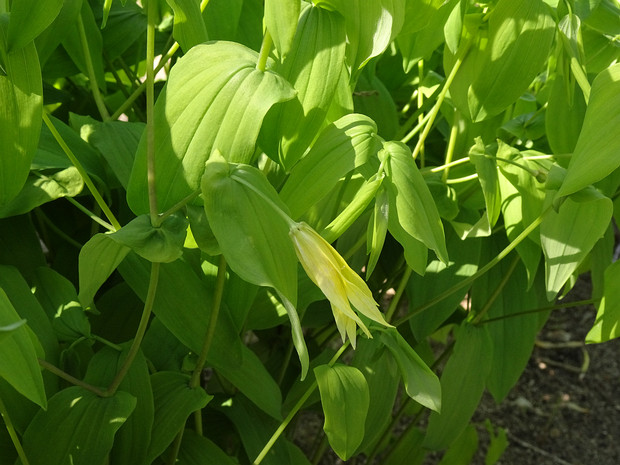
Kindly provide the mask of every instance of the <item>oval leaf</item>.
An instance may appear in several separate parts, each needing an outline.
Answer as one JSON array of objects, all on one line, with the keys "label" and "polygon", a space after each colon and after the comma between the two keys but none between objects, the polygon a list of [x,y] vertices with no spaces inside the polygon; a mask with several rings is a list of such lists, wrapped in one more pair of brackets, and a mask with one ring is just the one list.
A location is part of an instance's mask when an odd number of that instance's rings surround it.
[{"label": "oval leaf", "polygon": [[325,417],[324,430],[334,451],[343,461],[351,457],[361,443],[364,437],[364,426],[370,400],[368,385],[362,373],[355,367],[339,364],[332,366],[324,365],[318,366],[314,370],[319,389],[323,410]]},{"label": "oval leaf", "polygon": [[298,0],[265,0],[265,15],[264,19],[266,27],[273,39],[276,48],[282,57],[286,56],[291,47],[295,34],[300,14],[301,4]]},{"label": "oval leaf", "polygon": [[[173,66],[165,91],[159,97],[155,106],[155,161],[157,181],[157,196],[159,208],[165,211],[198,189],[206,161],[216,148],[228,161],[248,163],[253,156],[256,141],[264,116],[273,104],[291,99],[294,95],[294,90],[282,77],[270,71],[262,72],[256,69],[259,54],[239,44],[221,41],[202,44],[194,47]],[[143,134],[137,153],[128,188],[128,203],[136,215],[149,212],[147,191],[146,140]]]}]

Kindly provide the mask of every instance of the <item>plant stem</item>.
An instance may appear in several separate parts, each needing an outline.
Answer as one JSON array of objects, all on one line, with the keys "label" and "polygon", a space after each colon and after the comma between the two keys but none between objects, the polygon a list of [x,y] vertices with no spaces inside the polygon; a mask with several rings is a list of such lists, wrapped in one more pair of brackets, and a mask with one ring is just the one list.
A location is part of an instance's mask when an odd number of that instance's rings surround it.
[{"label": "plant stem", "polygon": [[44,214],[40,208],[36,208],[34,212],[37,218],[42,222],[61,238],[68,242],[71,245],[78,249],[78,250],[82,248],[82,244],[77,241],[63,231],[57,226]]},{"label": "plant stem", "polygon": [[201,191],[197,190],[183,199],[163,213],[159,214],[159,221],[162,222],[168,217],[184,207],[190,202],[194,199],[200,195]]},{"label": "plant stem", "polygon": [[391,301],[385,316],[386,320],[388,323],[391,321],[401,299],[407,284],[411,276],[413,270],[409,267],[407,267],[399,284],[395,294]]},{"label": "plant stem", "polygon": [[[279,426],[257,457],[252,463],[252,465],[259,465],[284,431],[293,418],[298,412],[310,396],[318,386],[316,379],[315,379],[308,389],[302,396]],[[328,364],[331,368],[335,363],[346,350],[349,347],[350,341],[346,341],[332,358]]]},{"label": "plant stem", "polygon": [[5,425],[22,465],[29,465],[29,462],[21,444],[19,437],[15,429],[6,407],[3,402],[0,396],[0,415],[4,421]]},{"label": "plant stem", "polygon": [[451,85],[463,61],[469,50],[471,43],[471,39],[463,44],[458,53],[456,59],[456,61],[450,73],[447,78],[434,106],[429,113],[430,117],[420,137],[412,155],[415,161],[425,141],[434,123],[436,117],[444,100],[445,96]]},{"label": "plant stem", "polygon": [[59,377],[75,385],[83,388],[101,397],[105,397],[105,393],[100,389],[83,381],[76,378],[57,367],[46,361],[42,359],[37,359],[40,366]]},{"label": "plant stem", "polygon": [[546,214],[552,208],[550,206],[545,210],[507,246],[494,258],[477,272],[473,275],[456,284],[428,302],[417,308],[404,317],[394,323],[395,326],[399,326],[410,319],[415,315],[432,307],[445,299],[454,293],[472,284],[477,279],[496,265],[504,258],[519,244],[541,224]]},{"label": "plant stem", "polygon": [[159,277],[159,273],[161,265],[160,263],[152,263],[149,284],[141,319],[135,337],[129,350],[127,356],[112,382],[103,395],[109,397],[113,396],[129,370],[140,348],[141,343],[147,328],[152,311]]},{"label": "plant stem", "polygon": [[482,325],[507,319],[521,316],[529,314],[539,313],[547,311],[551,311],[560,309],[576,307],[580,306],[593,305],[599,302],[602,299],[589,299],[572,302],[564,303],[559,303],[555,305],[529,310],[514,313],[484,320],[479,322],[480,325]]},{"label": "plant stem", "polygon": [[432,116],[430,112],[429,112],[421,118],[416,126],[408,133],[401,139],[401,142],[406,143],[410,140],[420,131],[429,120]]},{"label": "plant stem", "polygon": [[117,230],[121,228],[120,224],[115,217],[105,202],[92,181],[87,172],[68,146],[49,118],[45,111],[42,116],[45,123],[59,145],[60,145],[64,152],[78,171],[84,182],[113,227]]},{"label": "plant stem", "polygon": [[[424,93],[420,90],[421,88],[424,75],[424,60],[418,60],[418,87],[417,104],[418,108],[422,108],[424,101]],[[423,168],[425,165],[425,149],[423,144],[420,148],[420,166]],[[424,117],[421,113],[418,118],[418,124],[423,126],[424,122]]]},{"label": "plant stem", "polygon": [[264,72],[266,68],[267,61],[273,44],[273,41],[271,35],[267,29],[265,32],[262,43],[257,64],[256,69],[262,72]]},{"label": "plant stem", "polygon": [[96,223],[102,226],[112,232],[116,231],[116,230],[120,229],[120,224],[118,229],[107,222],[103,220],[98,216],[80,203],[72,197],[65,197],[67,201],[84,213]]},{"label": "plant stem", "polygon": [[[459,116],[459,112],[455,107],[454,112],[454,116],[453,123],[451,129],[447,148],[445,158],[445,165],[449,165],[453,159],[456,142],[456,140],[458,133],[458,127],[460,119]],[[449,166],[444,171],[442,175],[442,179],[445,184],[448,180],[449,170]]]},{"label": "plant stem", "polygon": [[154,53],[156,10],[156,6],[154,1],[150,0],[147,3],[147,35],[146,58],[146,130],[146,144],[147,174],[149,209],[152,227],[158,227],[161,223],[158,217],[157,198],[155,179],[155,139],[154,116]]},{"label": "plant stem", "polygon": [[482,319],[489,310],[493,304],[497,299],[506,285],[510,279],[520,260],[518,254],[513,260],[504,276],[503,276],[501,281],[490,297],[488,299],[483,308],[478,312],[473,321],[475,325],[480,323]]},{"label": "plant stem", "polygon": [[176,436],[173,443],[171,452],[166,465],[174,465],[177,461],[178,453],[179,453],[182,442],[184,431],[184,426]]},{"label": "plant stem", "polygon": [[124,349],[122,347],[100,336],[92,334],[92,338],[95,340],[119,352],[120,352]]},{"label": "plant stem", "polygon": [[85,62],[89,78],[90,85],[93,96],[98,109],[101,116],[104,121],[110,120],[110,115],[106,107],[102,96],[99,90],[99,87],[95,73],[94,67],[92,61],[85,30],[84,24],[80,13],[77,18],[77,24]]}]

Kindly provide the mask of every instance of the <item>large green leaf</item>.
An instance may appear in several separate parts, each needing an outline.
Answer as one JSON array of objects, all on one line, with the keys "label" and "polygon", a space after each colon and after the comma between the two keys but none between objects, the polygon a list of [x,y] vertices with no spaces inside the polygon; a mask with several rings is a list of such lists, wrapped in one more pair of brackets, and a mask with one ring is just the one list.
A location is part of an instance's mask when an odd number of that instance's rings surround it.
[{"label": "large green leaf", "polygon": [[[26,325],[14,328],[9,337],[3,337],[0,341],[0,352],[2,356],[0,360],[0,377],[4,379],[23,395],[44,408],[48,405],[43,382],[37,359],[37,354],[31,336],[36,337]],[[0,326],[7,327],[23,321],[15,310],[4,290],[0,289]]]},{"label": "large green leaf", "polygon": [[288,171],[301,157],[316,137],[324,121],[335,94],[341,75],[341,69],[344,59],[346,34],[344,20],[340,14],[312,5],[305,8],[302,12],[292,46],[296,53],[288,55],[276,70],[291,83],[297,92],[296,98],[275,108],[268,116],[261,137],[261,146],[271,158],[279,160]]},{"label": "large green leaf", "polygon": [[[200,353],[211,315],[212,294],[201,279],[185,261],[179,260],[161,265],[160,274],[153,310],[157,317],[176,338],[195,353]],[[259,359],[251,350],[241,343],[230,317],[226,311],[221,311],[208,359],[210,364],[258,406],[274,418],[280,418],[281,400],[280,389]],[[119,270],[127,282],[141,299],[146,299],[149,280],[150,264],[131,252],[119,266]]]},{"label": "large green leaf", "polygon": [[23,437],[23,446],[30,465],[89,465],[102,463],[112,447],[115,434],[131,414],[136,404],[136,399],[128,393],[119,391],[112,397],[102,398],[80,387],[75,386],[62,390],[50,399],[47,411],[40,411],[29,426]]},{"label": "large green leaf", "polygon": [[341,178],[354,169],[364,164],[379,148],[379,143],[374,136],[378,130],[373,120],[363,115],[355,114],[349,114],[332,123],[322,130],[318,138],[306,156],[297,163],[291,171],[290,175],[280,192],[280,196],[290,209],[292,218],[297,219],[311,206],[326,196]]},{"label": "large green leaf", "polygon": [[[113,447],[110,453],[110,463],[117,465],[128,465],[143,464],[147,455],[147,451],[151,438],[151,429],[154,417],[154,402],[147,361],[140,350],[119,387],[121,391],[128,393],[136,398],[136,404],[132,414],[124,423],[116,434]],[[109,386],[121,367],[127,356],[131,342],[123,344],[122,352],[106,347],[95,354],[90,361],[84,380],[86,382],[96,386]]]},{"label": "large green leaf", "polygon": [[207,32],[205,24],[201,15],[199,2],[196,0],[166,0],[169,5],[174,9],[174,21],[173,36],[180,45],[183,50],[186,54],[189,49],[198,44],[208,40]]},{"label": "large green leaf", "polygon": [[113,240],[110,235],[102,234],[96,234],[84,245],[80,251],[79,258],[79,301],[86,307],[91,305],[97,292],[101,286],[118,266],[130,251],[130,248]]},{"label": "large green leaf", "polygon": [[265,0],[265,15],[264,19],[266,27],[273,39],[276,48],[282,57],[286,56],[292,45],[300,14],[301,4],[298,0]]},{"label": "large green leaf", "polygon": [[594,189],[590,188],[567,198],[560,207],[558,212],[552,210],[547,213],[540,227],[541,244],[545,258],[545,269],[547,297],[550,301],[555,297],[596,243],[605,234],[613,213],[613,205],[610,199],[604,196]]},{"label": "large green leaf", "polygon": [[155,406],[153,427],[150,444],[148,448],[147,463],[151,463],[157,457],[164,452],[182,428],[190,414],[195,411],[204,408],[212,398],[202,387],[193,388],[189,387],[190,376],[177,372],[156,372],[150,377],[153,388],[153,397]]},{"label": "large green leaf", "polygon": [[[295,92],[282,77],[270,71],[262,72],[256,68],[258,57],[257,53],[237,43],[221,42],[212,42],[193,47],[172,69],[165,91],[160,94],[155,107],[155,161],[157,181],[156,188],[159,210],[165,211],[187,196],[198,190],[205,163],[214,150],[219,150],[228,161],[248,163],[253,156],[256,140],[265,114],[273,104],[291,99]],[[134,212],[140,214],[148,212],[146,146],[146,137],[142,135],[128,187],[128,202]]]},{"label": "large green leaf", "polygon": [[620,336],[620,288],[619,284],[620,272],[620,261],[616,261],[610,265],[605,271],[604,276],[604,290],[602,299],[598,307],[597,317],[593,326],[586,336],[586,343],[598,343],[610,340]]},{"label": "large green leaf", "polygon": [[229,456],[213,442],[207,438],[198,434],[194,430],[186,429],[184,432],[178,459],[177,463],[180,465],[237,465],[238,461]]},{"label": "large green leaf", "polygon": [[355,367],[339,364],[332,366],[324,365],[317,366],[314,370],[319,389],[323,411],[325,416],[324,429],[332,449],[343,460],[350,458],[359,446],[364,438],[364,426],[370,400],[368,385],[362,373]]},{"label": "large green leaf", "polygon": [[405,144],[394,142],[385,142],[380,156],[384,164],[387,176],[384,182],[387,186],[390,199],[390,224],[392,224],[392,218],[396,219],[404,231],[409,235],[434,251],[442,262],[448,263],[448,255],[445,243],[443,226],[432,196],[411,155],[410,149]]},{"label": "large green leaf", "polygon": [[441,377],[442,399],[442,413],[432,412],[430,418],[423,446],[434,450],[447,448],[466,428],[482,396],[493,357],[492,351],[493,346],[486,327],[477,327],[465,322],[459,329],[453,352],[444,369]]},{"label": "large green leaf", "polygon": [[10,28],[8,24],[9,18],[7,14],[0,14],[0,102],[0,146],[2,150],[0,157],[0,208],[17,194],[25,183],[38,142],[41,127],[42,107],[43,106],[41,72],[35,47],[33,42],[18,50],[10,51],[7,36]]},{"label": "large green leaf", "polygon": [[426,364],[396,329],[391,329],[387,331],[382,331],[381,340],[392,354],[399,367],[405,388],[408,395],[417,402],[426,407],[439,413],[442,407],[441,392],[441,388],[439,380],[435,374]]},{"label": "large green leaf", "polygon": [[563,196],[576,192],[589,185],[606,177],[620,166],[620,139],[616,137],[617,129],[620,124],[620,63],[601,72],[596,78],[593,83],[582,129],[573,154],[570,161],[566,176],[557,196]]},{"label": "large green leaf", "polygon": [[485,201],[487,216],[491,228],[494,227],[499,217],[501,209],[501,202],[497,169],[498,170],[496,161],[488,155],[487,150],[481,138],[477,137],[474,144],[469,152],[469,159],[475,165]]},{"label": "large green leaf", "polygon": [[35,42],[41,66],[43,67],[49,57],[69,32],[70,28],[76,20],[81,10],[82,0],[63,0],[61,9],[52,23],[40,34],[36,37]]},{"label": "large green leaf", "polygon": [[9,50],[14,51],[25,46],[33,40],[45,29],[51,24],[59,13],[63,4],[63,0],[49,0],[42,2],[35,0],[22,0],[13,2],[10,12],[11,16],[8,31],[8,38],[7,42]]},{"label": "large green leaf", "polygon": [[55,173],[47,174],[33,172],[27,179],[25,184],[20,192],[11,200],[0,209],[0,217],[7,217],[14,216],[26,213],[41,205],[63,197],[75,197],[82,191],[84,184],[83,180],[76,167],[70,167]]}]

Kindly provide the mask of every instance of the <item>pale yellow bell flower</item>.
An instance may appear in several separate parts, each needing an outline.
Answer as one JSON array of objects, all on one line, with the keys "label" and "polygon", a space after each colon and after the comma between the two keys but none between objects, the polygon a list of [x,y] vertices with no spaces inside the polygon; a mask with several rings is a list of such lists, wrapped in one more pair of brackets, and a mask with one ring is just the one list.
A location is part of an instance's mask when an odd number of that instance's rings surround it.
[{"label": "pale yellow bell flower", "polygon": [[385,326],[391,326],[386,322],[375,301],[369,288],[360,276],[352,270],[336,250],[306,223],[301,222],[292,225],[289,234],[293,242],[296,253],[305,271],[310,278],[322,291],[330,302],[337,327],[344,341],[348,335],[354,349],[356,345],[356,326],[357,324],[368,337],[372,337],[368,329],[352,308],[351,304],[361,314]]}]

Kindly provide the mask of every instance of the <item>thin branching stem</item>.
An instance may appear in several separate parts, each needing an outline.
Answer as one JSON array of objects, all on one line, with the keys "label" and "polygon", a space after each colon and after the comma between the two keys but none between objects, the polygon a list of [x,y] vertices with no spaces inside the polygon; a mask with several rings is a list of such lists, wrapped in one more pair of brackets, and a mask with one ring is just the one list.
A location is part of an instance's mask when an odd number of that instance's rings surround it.
[{"label": "thin branching stem", "polygon": [[78,14],[77,20],[77,24],[85,62],[88,74],[91,90],[98,109],[101,116],[104,121],[110,120],[110,115],[106,107],[102,96],[99,90],[99,86],[92,61],[86,33],[81,14]]},{"label": "thin branching stem", "polygon": [[29,462],[13,424],[7,409],[0,396],[0,415],[4,422],[6,428],[20,460],[22,465],[29,465]]},{"label": "thin branching stem", "polygon": [[105,397],[105,394],[103,390],[97,387],[87,383],[79,379],[74,377],[52,364],[42,359],[38,359],[38,362],[41,367],[70,383],[92,392],[101,397]]}]

